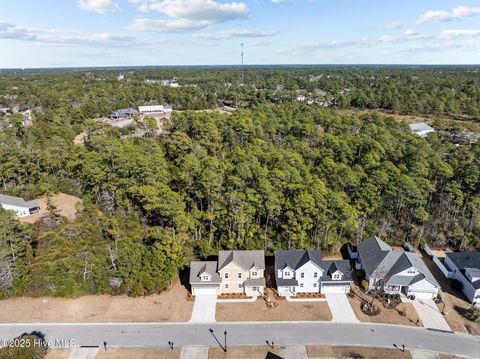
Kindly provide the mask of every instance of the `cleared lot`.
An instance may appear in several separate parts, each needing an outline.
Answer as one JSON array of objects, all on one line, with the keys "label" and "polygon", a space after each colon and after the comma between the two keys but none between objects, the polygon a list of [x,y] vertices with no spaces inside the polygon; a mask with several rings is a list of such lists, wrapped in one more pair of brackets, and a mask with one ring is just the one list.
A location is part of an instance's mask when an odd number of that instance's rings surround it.
[{"label": "cleared lot", "polygon": [[144,297],[134,298],[123,296],[86,296],[75,299],[49,298],[13,298],[1,301],[2,309],[0,313],[0,323],[22,323],[39,322],[43,323],[52,322],[65,323],[72,322],[185,322],[190,319],[194,301],[186,301],[187,291],[177,279],[168,290],[161,294]]}]

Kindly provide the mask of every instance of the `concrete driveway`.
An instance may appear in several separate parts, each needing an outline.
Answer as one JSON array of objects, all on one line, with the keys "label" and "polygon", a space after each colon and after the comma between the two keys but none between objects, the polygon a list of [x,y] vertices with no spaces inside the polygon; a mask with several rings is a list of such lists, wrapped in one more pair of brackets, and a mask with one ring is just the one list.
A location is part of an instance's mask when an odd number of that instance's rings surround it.
[{"label": "concrete driveway", "polygon": [[443,316],[434,301],[430,299],[417,299],[410,301],[413,305],[425,328],[429,328],[441,330],[451,331],[451,329]]},{"label": "concrete driveway", "polygon": [[340,294],[325,294],[332,316],[332,322],[359,323],[358,319],[357,319],[348,299],[346,294],[338,293]]},{"label": "concrete driveway", "polygon": [[200,294],[196,295],[193,309],[192,314],[190,321],[192,323],[211,323],[216,321],[215,318],[216,310],[217,296],[210,294]]}]

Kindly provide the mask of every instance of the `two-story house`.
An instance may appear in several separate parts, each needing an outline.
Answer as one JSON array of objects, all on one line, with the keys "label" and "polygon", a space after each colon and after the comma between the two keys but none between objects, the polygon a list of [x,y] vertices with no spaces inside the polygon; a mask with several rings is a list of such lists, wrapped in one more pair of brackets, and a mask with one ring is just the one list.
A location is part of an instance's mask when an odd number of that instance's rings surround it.
[{"label": "two-story house", "polygon": [[275,274],[278,293],[282,296],[294,296],[299,293],[346,293],[350,291],[352,277],[351,272],[350,265],[348,260],[323,260],[320,251],[316,250],[280,250],[275,252]]},{"label": "two-story house", "polygon": [[462,283],[462,291],[471,303],[480,304],[480,252],[455,252],[451,253],[446,253],[444,263],[445,266],[453,273],[452,278],[456,279]]},{"label": "two-story house", "polygon": [[265,266],[264,250],[232,250],[230,251],[219,251],[218,261],[191,262],[190,271],[190,282],[193,295],[204,294],[211,294],[242,293],[248,296],[260,296],[264,294],[265,280],[264,276]]},{"label": "two-story house", "polygon": [[394,251],[393,248],[376,236],[372,237],[358,244],[358,256],[357,260],[360,268],[364,270],[365,274],[365,278],[369,281],[369,290],[381,287],[386,293],[393,294],[400,294],[410,297],[429,299],[436,298],[439,290],[440,286],[421,258],[416,253],[412,252]]}]

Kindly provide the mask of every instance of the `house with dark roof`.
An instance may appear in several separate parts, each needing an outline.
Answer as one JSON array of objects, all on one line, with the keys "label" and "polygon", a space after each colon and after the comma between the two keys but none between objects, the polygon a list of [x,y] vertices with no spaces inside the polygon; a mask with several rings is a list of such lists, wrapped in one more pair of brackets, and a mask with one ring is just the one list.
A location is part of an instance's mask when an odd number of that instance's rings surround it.
[{"label": "house with dark roof", "polygon": [[241,293],[251,297],[263,295],[265,286],[264,269],[265,271],[265,259],[263,250],[230,250],[230,251],[219,251],[218,261],[202,262],[192,262],[190,270],[190,282],[193,295],[204,294],[212,294]]},{"label": "house with dark roof", "polygon": [[480,252],[454,252],[450,253],[446,253],[444,263],[449,271],[453,272],[452,278],[456,279],[462,283],[462,291],[471,303],[480,304]]},{"label": "house with dark roof", "polygon": [[111,113],[108,117],[110,119],[127,119],[131,118],[135,116],[139,116],[142,114],[141,113],[132,108],[129,108],[125,109],[119,109]]},{"label": "house with dark roof", "polygon": [[11,210],[15,212],[16,216],[20,218],[25,217],[31,215],[40,211],[40,206],[39,202],[35,200],[29,201],[25,201],[23,198],[0,194],[0,207],[6,210]]},{"label": "house with dark roof", "polygon": [[349,293],[352,279],[350,265],[349,260],[323,260],[320,251],[316,250],[280,250],[275,252],[275,275],[278,293],[282,296],[294,296],[299,293]]},{"label": "house with dark roof", "polygon": [[358,267],[364,270],[365,274],[365,278],[369,281],[369,290],[380,287],[381,286],[386,293],[393,294],[401,294],[411,298],[415,298],[432,299],[437,297],[440,286],[421,258],[416,253],[412,252],[395,251],[393,248],[376,236],[372,237],[358,244]]}]

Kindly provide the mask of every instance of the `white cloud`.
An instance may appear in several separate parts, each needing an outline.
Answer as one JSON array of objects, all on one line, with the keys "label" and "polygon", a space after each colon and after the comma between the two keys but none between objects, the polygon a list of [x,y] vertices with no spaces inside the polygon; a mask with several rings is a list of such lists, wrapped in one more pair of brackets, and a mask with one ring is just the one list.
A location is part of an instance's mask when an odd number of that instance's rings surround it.
[{"label": "white cloud", "polygon": [[403,25],[402,23],[397,21],[392,21],[394,22],[391,22],[385,26],[385,28],[390,29],[395,29],[393,30],[401,28]]},{"label": "white cloud", "polygon": [[480,7],[473,7],[460,6],[453,8],[450,12],[442,10],[429,10],[420,17],[416,22],[417,25],[421,25],[430,22],[445,22],[455,20],[459,20],[468,17],[474,16],[480,14]]},{"label": "white cloud", "polygon": [[272,41],[268,40],[256,40],[252,42],[251,45],[257,47],[264,46],[268,46],[272,44]]},{"label": "white cloud", "polygon": [[50,44],[77,45],[111,47],[130,47],[147,46],[162,42],[158,40],[153,41],[140,39],[133,36],[113,34],[109,33],[77,34],[72,35],[73,31],[53,29],[43,29],[22,27],[6,21],[0,21],[0,39],[18,40]]},{"label": "white cloud", "polygon": [[94,11],[100,14],[113,13],[117,13],[122,11],[121,7],[116,3],[112,0],[79,0],[77,2],[80,9],[90,11]]},{"label": "white cloud", "polygon": [[168,32],[175,32],[196,30],[205,28],[211,25],[225,22],[237,19],[245,18],[249,13],[249,9],[245,3],[239,2],[222,3],[214,0],[166,0],[162,1],[148,0],[133,0],[133,3],[137,5],[140,11],[145,12],[158,12],[166,15],[168,19],[137,18],[129,26],[130,29],[141,31]]},{"label": "white cloud", "polygon": [[272,3],[276,3],[274,4],[285,2],[290,0],[271,0]]},{"label": "white cloud", "polygon": [[452,30],[443,30],[440,35],[441,38],[445,39],[449,39],[457,37],[473,37],[480,36],[480,29],[456,29]]},{"label": "white cloud", "polygon": [[193,35],[194,37],[207,40],[228,40],[235,37],[252,38],[268,37],[275,35],[275,31],[263,31],[244,29],[232,29],[228,30],[219,31],[214,33],[197,33]]}]

